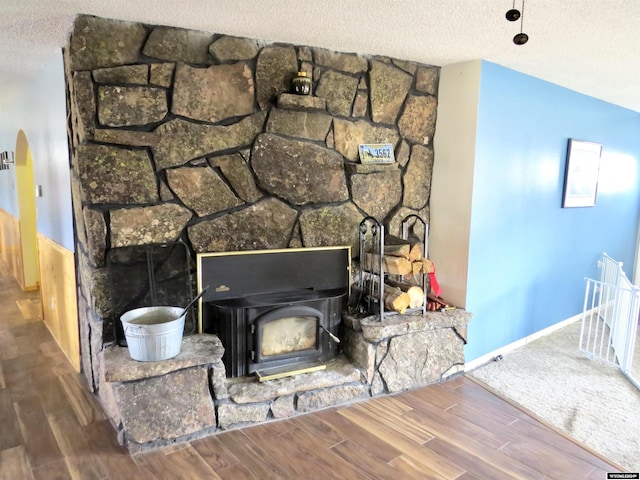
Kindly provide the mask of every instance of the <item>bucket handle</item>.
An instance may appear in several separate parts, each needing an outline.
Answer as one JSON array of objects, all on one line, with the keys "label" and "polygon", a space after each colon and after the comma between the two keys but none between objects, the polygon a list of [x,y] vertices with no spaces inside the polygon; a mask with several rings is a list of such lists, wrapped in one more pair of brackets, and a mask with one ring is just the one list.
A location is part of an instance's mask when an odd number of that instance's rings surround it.
[{"label": "bucket handle", "polygon": [[138,333],[145,332],[145,331],[142,325],[127,325],[124,329],[125,335],[129,333],[129,329],[136,328],[138,328]]}]

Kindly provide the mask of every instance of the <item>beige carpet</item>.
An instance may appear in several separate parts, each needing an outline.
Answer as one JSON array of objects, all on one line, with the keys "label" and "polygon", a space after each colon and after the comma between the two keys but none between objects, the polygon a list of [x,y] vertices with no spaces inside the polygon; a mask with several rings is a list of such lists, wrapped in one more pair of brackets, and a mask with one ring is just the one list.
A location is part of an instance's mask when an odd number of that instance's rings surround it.
[{"label": "beige carpet", "polygon": [[616,367],[599,360],[588,359],[578,348],[581,321],[578,321],[505,355],[502,360],[490,362],[474,370],[469,374],[606,457],[633,472],[640,472],[640,393]]}]

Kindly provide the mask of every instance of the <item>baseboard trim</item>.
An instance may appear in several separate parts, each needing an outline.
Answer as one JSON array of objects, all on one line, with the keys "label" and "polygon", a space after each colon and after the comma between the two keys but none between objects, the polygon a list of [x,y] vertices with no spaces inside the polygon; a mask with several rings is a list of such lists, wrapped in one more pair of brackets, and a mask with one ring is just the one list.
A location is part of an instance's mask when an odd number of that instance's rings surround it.
[{"label": "baseboard trim", "polygon": [[[469,362],[465,363],[465,372],[469,372],[491,361],[499,355],[504,355],[533,341],[550,334],[570,324],[582,319],[584,313],[581,313],[574,316],[534,333],[530,335],[475,359]],[[591,313],[587,310],[587,314]]]}]

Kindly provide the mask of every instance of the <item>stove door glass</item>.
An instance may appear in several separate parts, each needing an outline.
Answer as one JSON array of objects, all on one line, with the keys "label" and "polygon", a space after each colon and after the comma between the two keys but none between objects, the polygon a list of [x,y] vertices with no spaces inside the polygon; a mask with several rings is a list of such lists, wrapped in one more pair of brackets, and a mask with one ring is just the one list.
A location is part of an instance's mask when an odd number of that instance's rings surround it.
[{"label": "stove door glass", "polygon": [[260,348],[261,356],[266,357],[285,354],[315,348],[317,344],[317,316],[287,316],[268,322],[263,326],[262,341]]}]

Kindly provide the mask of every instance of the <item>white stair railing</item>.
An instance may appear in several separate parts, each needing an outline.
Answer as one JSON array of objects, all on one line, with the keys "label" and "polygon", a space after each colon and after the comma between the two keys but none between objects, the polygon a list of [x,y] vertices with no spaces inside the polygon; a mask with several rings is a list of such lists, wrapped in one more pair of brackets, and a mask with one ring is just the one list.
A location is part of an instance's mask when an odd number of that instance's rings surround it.
[{"label": "white stair railing", "polygon": [[623,372],[636,387],[640,389],[640,385],[630,376],[635,350],[635,343],[640,312],[640,289],[630,282],[622,269],[622,262],[617,262],[604,253],[599,265],[601,272],[601,280],[587,279],[580,336],[579,349],[585,353],[591,358],[597,358],[615,365]]}]

